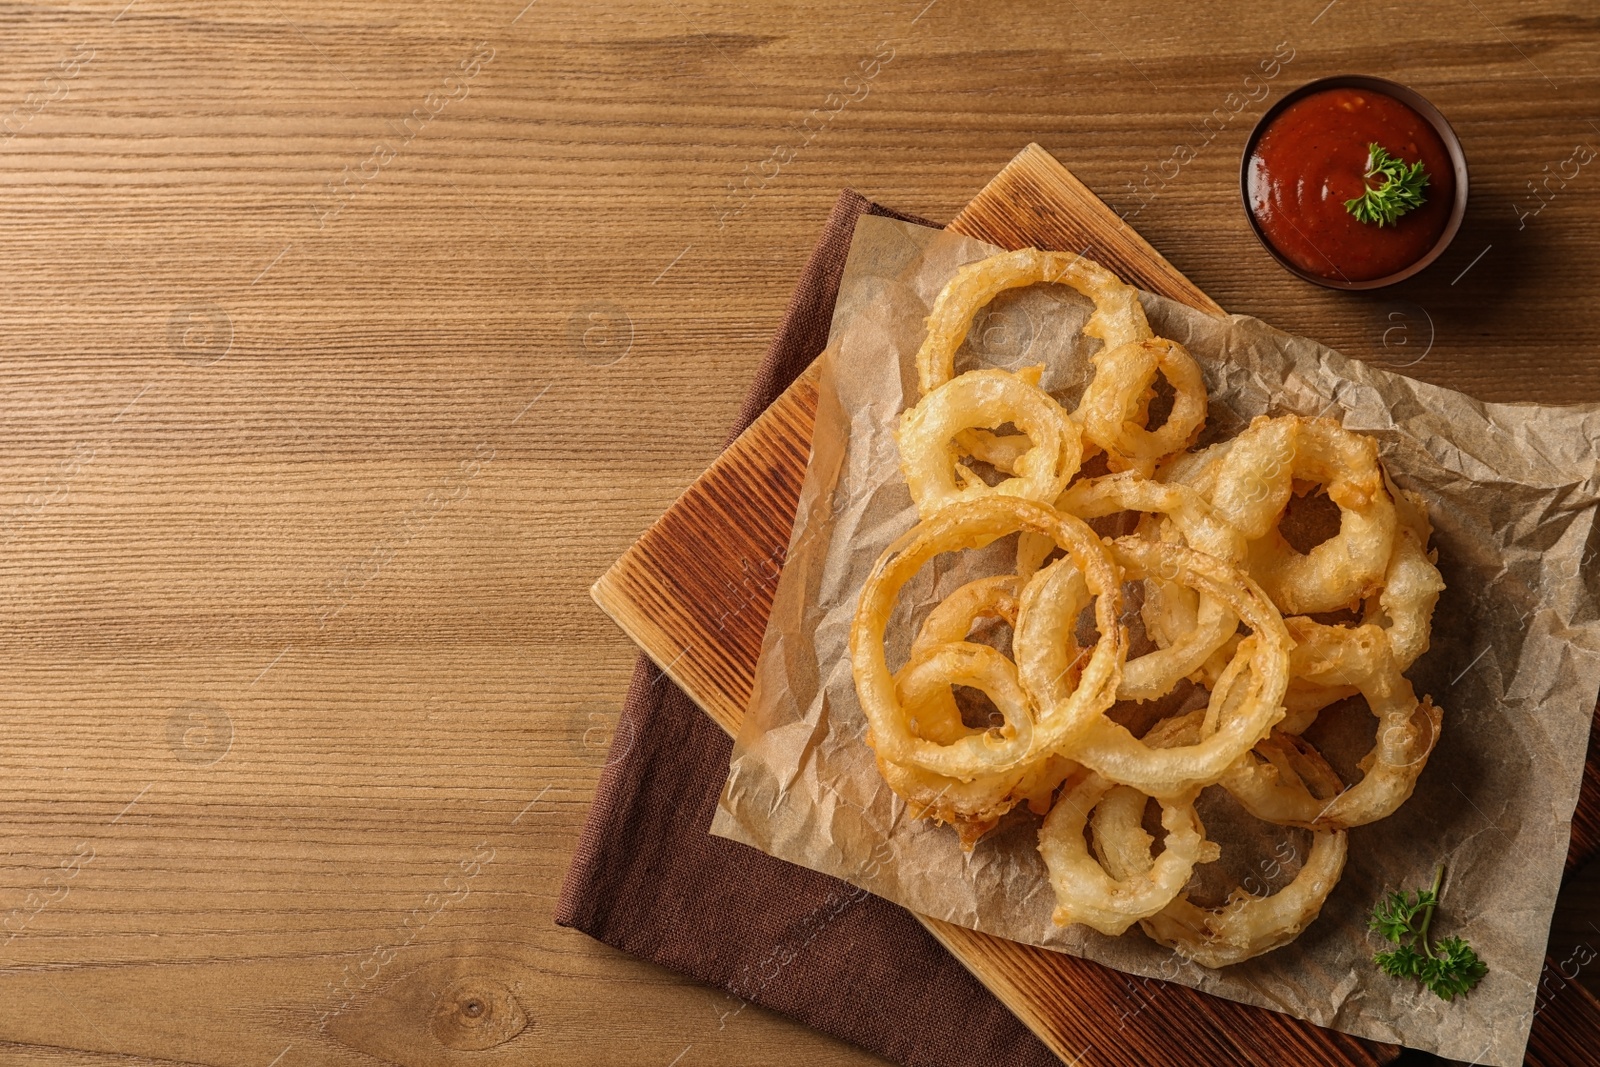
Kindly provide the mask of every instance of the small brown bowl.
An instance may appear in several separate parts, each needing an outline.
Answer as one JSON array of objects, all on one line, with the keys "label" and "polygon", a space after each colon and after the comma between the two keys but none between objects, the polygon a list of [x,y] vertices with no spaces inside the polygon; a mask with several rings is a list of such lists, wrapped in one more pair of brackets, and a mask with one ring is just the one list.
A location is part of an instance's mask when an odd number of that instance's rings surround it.
[{"label": "small brown bowl", "polygon": [[[1370,290],[1392,285],[1416,275],[1434,262],[1452,242],[1462,223],[1468,199],[1468,170],[1460,139],[1443,115],[1428,100],[1411,88],[1385,79],[1362,75],[1340,75],[1313,80],[1289,92],[1265,111],[1255,125],[1245,143],[1241,159],[1241,193],[1245,214],[1257,239],[1279,264],[1302,279],[1324,287],[1341,290]],[[1434,128],[1450,155],[1455,179],[1455,194],[1449,218],[1438,240],[1426,254],[1400,271],[1377,278],[1354,282],[1327,278],[1303,270],[1280,253],[1262,230],[1251,208],[1249,190],[1249,162],[1260,137],[1277,116],[1292,103],[1314,93],[1335,88],[1363,89],[1388,96],[1411,108]]]}]

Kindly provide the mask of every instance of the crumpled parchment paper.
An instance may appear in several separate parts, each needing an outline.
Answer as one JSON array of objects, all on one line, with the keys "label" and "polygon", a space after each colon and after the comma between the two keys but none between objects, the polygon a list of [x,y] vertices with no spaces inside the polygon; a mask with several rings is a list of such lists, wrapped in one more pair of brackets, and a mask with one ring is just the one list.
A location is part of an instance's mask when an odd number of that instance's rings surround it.
[{"label": "crumpled parchment paper", "polygon": [[[1388,820],[1352,831],[1345,875],[1314,923],[1291,946],[1215,972],[1182,960],[1133,928],[1120,938],[1052,924],[1054,897],[1036,849],[1038,817],[1018,810],[967,855],[952,829],[913,819],[873,766],[847,652],[848,630],[866,574],[885,545],[916,522],[891,431],[898,413],[917,399],[913,360],[932,301],[958,266],[998,250],[957,234],[866,216],[857,226],[823,362],[813,453],[747,713],[712,832],[838,877],[925,915],[1292,1014],[1324,1026],[1474,1062],[1512,1067],[1522,1062],[1600,682],[1600,574],[1590,564],[1600,542],[1600,408],[1491,404],[1363,364],[1246,316],[1216,318],[1154,294],[1142,298],[1155,332],[1185,343],[1204,369],[1212,401],[1205,441],[1234,434],[1257,414],[1327,415],[1378,439],[1394,480],[1427,496],[1446,589],[1435,613],[1432,648],[1407,674],[1445,711],[1442,738],[1410,801]],[[1002,295],[976,321],[956,367],[1047,365],[1044,386],[1071,408],[1088,377],[1094,342],[1079,333],[1090,304],[1064,286],[1036,286]],[[1434,934],[1466,936],[1491,968],[1473,993],[1448,1004],[1412,982],[1385,977],[1370,961],[1384,943],[1366,928],[1369,909],[1386,889],[1426,887],[1441,861],[1449,870]],[[1297,870],[1309,837],[1253,823],[1222,797],[1201,808],[1210,835],[1224,845],[1226,875],[1261,893],[1283,886]],[[948,591],[973,576],[1009,569],[1008,540],[908,584],[890,629],[889,664],[902,663],[917,620]],[[1372,742],[1374,720],[1358,708],[1345,753],[1327,752],[1344,774]],[[1198,902],[1218,904],[1227,885],[1195,885]]]}]

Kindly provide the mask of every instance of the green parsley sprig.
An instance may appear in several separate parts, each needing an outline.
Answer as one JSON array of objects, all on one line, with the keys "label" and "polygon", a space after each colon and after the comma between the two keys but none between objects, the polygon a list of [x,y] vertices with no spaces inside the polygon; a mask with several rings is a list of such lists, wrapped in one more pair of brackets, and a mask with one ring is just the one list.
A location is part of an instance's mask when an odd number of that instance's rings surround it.
[{"label": "green parsley sprig", "polygon": [[1429,929],[1438,904],[1444,869],[1441,864],[1430,889],[1410,892],[1391,891],[1375,906],[1369,926],[1400,948],[1377,954],[1373,960],[1385,973],[1394,977],[1416,979],[1446,1002],[1470,992],[1487,973],[1487,965],[1464,940],[1458,937],[1443,938],[1430,944]]},{"label": "green parsley sprig", "polygon": [[1345,201],[1345,209],[1360,222],[1380,226],[1393,225],[1400,217],[1421,206],[1425,201],[1423,190],[1429,185],[1429,177],[1421,160],[1410,164],[1390,155],[1379,143],[1373,142],[1368,145],[1369,155],[1365,178],[1383,177],[1383,183],[1376,187],[1368,186],[1362,196]]}]

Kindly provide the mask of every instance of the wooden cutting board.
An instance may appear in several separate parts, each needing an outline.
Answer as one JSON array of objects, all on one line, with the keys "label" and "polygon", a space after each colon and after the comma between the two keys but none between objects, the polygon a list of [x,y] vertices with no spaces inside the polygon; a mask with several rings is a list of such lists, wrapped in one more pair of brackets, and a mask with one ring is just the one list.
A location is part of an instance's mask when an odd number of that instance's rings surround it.
[{"label": "wooden cutting board", "polygon": [[[736,734],[752,689],[755,668],[808,460],[817,399],[814,364],[728,449],[593,587],[597,602],[681,688],[730,734]],[[1317,1027],[1286,1015],[1213,997],[1185,987],[1121,974],[1094,962],[1008,941],[919,915],[920,921],[1066,1063],[1091,1067],[1143,1067],[1147,1065],[1373,1065],[1393,1062],[1400,1049]],[[1221,310],[1048,153],[1030,144],[948,226],[954,231],[1008,248],[1037,247],[1086,253],[1134,284],[1220,316]],[[1574,856],[1594,851],[1600,812],[1588,780],[1575,827]]]}]

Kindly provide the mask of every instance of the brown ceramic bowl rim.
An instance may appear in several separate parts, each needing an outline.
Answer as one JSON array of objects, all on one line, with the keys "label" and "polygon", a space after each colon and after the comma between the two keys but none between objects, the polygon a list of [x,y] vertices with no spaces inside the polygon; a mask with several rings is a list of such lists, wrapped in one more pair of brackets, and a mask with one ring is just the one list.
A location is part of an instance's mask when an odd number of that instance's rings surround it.
[{"label": "brown ceramic bowl rim", "polygon": [[[1245,214],[1257,239],[1275,260],[1292,273],[1317,285],[1340,290],[1368,290],[1392,285],[1416,275],[1434,262],[1453,241],[1464,219],[1468,195],[1468,175],[1466,159],[1458,136],[1440,111],[1419,93],[1408,87],[1386,79],[1364,75],[1337,75],[1313,80],[1287,93],[1264,112],[1246,140],[1241,158],[1241,194]],[[1373,279],[1353,281],[1325,278],[1302,269],[1280,253],[1263,231],[1251,208],[1249,189],[1249,162],[1258,141],[1267,128],[1290,104],[1314,93],[1334,88],[1358,88],[1386,95],[1410,107],[1433,127],[1449,153],[1455,177],[1455,196],[1446,225],[1432,248],[1423,256],[1400,271]]]}]

